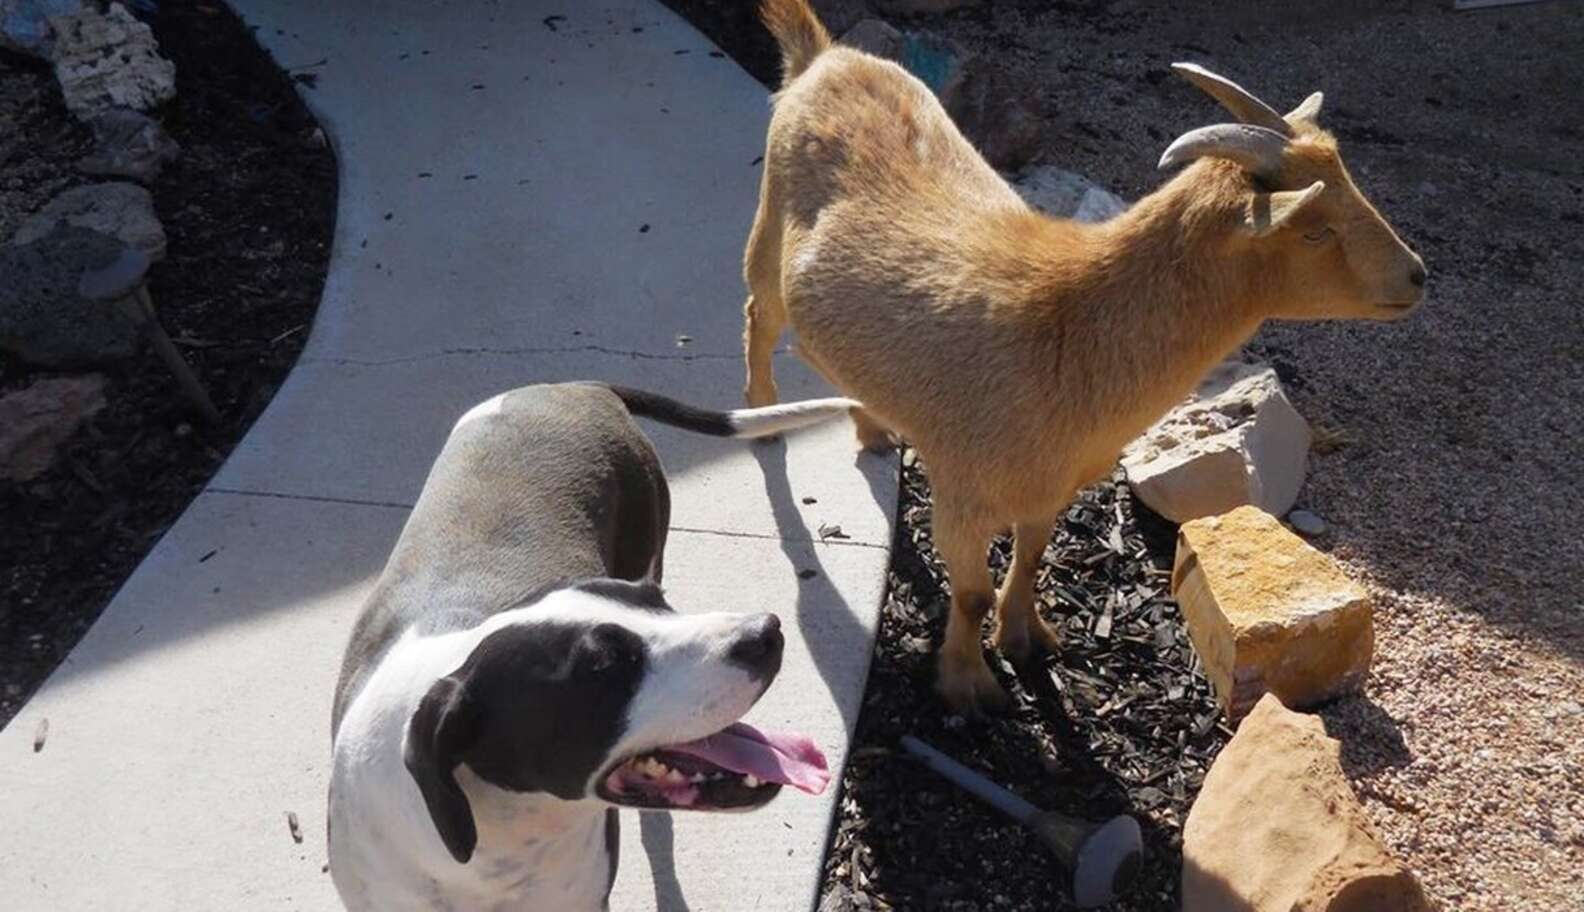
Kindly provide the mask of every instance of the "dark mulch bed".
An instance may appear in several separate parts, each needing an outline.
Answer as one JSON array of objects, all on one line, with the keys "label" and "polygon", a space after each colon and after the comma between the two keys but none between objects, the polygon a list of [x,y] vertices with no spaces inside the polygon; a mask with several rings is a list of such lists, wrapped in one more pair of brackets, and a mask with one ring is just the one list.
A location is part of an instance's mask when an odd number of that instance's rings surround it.
[{"label": "dark mulch bed", "polygon": [[[150,291],[160,318],[223,412],[222,425],[208,428],[185,409],[168,372],[151,353],[107,374],[107,408],[66,447],[60,464],[28,484],[0,483],[0,724],[4,725],[82,636],[126,577],[216,470],[278,388],[303,346],[322,291],[334,223],[336,172],[333,158],[288,76],[253,40],[249,28],[225,6],[187,0],[163,0],[151,22],[163,53],[177,65],[177,98],[157,115],[184,151],[150,188],[168,236],[168,255],[150,273]],[[89,133],[69,116],[47,68],[13,57],[0,58],[0,109],[16,114],[5,129],[18,131],[0,145],[0,199],[10,211],[0,223],[5,231],[59,190],[93,180],[75,172],[74,163],[92,145]],[[0,358],[0,390],[10,390],[47,375]]]},{"label": "dark mulch bed", "polygon": [[[1061,889],[1064,878],[1039,842],[895,751],[900,735],[914,733],[1042,807],[1097,820],[1131,812],[1143,825],[1148,856],[1139,880],[1115,909],[1176,909],[1183,821],[1213,758],[1228,736],[1168,589],[1173,527],[1134,503],[1121,477],[1085,490],[1054,534],[1035,584],[1043,613],[1063,631],[1063,654],[1021,672],[992,654],[992,667],[1018,701],[1011,717],[974,722],[948,716],[933,691],[933,653],[943,633],[950,592],[929,536],[929,488],[919,465],[906,466],[891,571],[872,668],[826,868],[826,912],[850,909],[957,910],[1045,910],[1071,908]],[[998,583],[1011,558],[1005,538],[990,553]]]},{"label": "dark mulch bed", "polygon": [[[911,732],[1040,806],[1100,821],[1120,812],[1134,814],[1144,828],[1147,858],[1138,880],[1116,910],[1177,909],[1183,822],[1212,759],[1229,737],[1168,588],[1175,528],[1133,501],[1125,484],[1117,478],[1084,491],[1053,536],[1036,584],[1044,615],[1064,631],[1064,652],[1038,667],[1016,671],[991,651],[992,667],[1018,699],[1011,717],[975,722],[949,716],[933,689],[933,653],[943,634],[950,590],[928,534],[929,487],[921,465],[905,464],[888,591],[851,761],[844,774],[833,843],[828,848],[821,910],[1047,910],[1071,908],[1063,874],[1040,842],[899,753],[898,738]],[[768,87],[779,83],[779,56],[750,4],[725,0],[665,0]],[[1000,540],[990,556],[998,582],[1010,559],[1008,541]]]}]

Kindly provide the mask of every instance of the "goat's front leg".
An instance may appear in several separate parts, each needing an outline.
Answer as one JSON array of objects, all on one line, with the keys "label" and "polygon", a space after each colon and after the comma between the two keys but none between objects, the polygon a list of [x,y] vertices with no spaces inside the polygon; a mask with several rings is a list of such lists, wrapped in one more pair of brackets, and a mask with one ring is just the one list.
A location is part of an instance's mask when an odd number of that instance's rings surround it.
[{"label": "goat's front leg", "polygon": [[1034,579],[1050,536],[1054,521],[1037,523],[1018,523],[1015,527],[1013,560],[998,596],[997,607],[997,626],[994,638],[996,647],[1016,663],[1023,664],[1038,653],[1054,654],[1059,646],[1059,637],[1038,614],[1034,597]]},{"label": "goat's front leg", "polygon": [[934,530],[937,547],[949,571],[951,590],[951,611],[938,660],[936,689],[955,712],[966,715],[1004,712],[1010,705],[1010,699],[993,675],[984,658],[981,641],[983,619],[994,604],[994,592],[986,561],[989,533],[964,522],[952,519],[952,513],[940,509],[943,501],[941,489],[937,485]]}]

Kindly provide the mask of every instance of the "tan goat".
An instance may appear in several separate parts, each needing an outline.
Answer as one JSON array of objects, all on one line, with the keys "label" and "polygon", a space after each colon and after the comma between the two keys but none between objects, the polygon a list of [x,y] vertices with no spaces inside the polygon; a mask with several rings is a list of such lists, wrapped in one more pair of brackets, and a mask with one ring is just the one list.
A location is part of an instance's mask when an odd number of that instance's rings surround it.
[{"label": "tan goat", "polygon": [[[1284,117],[1233,83],[1193,65],[1174,68],[1229,109],[1239,121],[1193,130],[1168,147],[1160,166],[1188,168],[1115,219],[1092,226],[1033,211],[964,139],[927,87],[894,63],[832,44],[805,0],[766,0],[762,15],[782,50],[785,74],[769,128],[760,203],[745,252],[747,400],[756,407],[776,402],[771,351],[789,321],[801,355],[843,393],[865,404],[855,416],[864,446],[884,446],[893,430],[918,448],[934,486],[934,541],[951,575],[952,609],[939,659],[937,688],[956,711],[999,708],[1007,701],[981,653],[981,622],[994,603],[999,614],[994,643],[1016,661],[1057,645],[1057,636],[1033,609],[1032,579],[1054,524],[1079,489],[1110,473],[1121,448],[1183,397],[1213,366],[1250,337],[1265,319],[1401,318],[1421,300],[1426,268],[1352,183],[1332,137],[1314,122],[1323,100],[1318,92]],[[1009,526],[1015,534],[1015,556],[997,603],[987,565],[987,544]]]}]

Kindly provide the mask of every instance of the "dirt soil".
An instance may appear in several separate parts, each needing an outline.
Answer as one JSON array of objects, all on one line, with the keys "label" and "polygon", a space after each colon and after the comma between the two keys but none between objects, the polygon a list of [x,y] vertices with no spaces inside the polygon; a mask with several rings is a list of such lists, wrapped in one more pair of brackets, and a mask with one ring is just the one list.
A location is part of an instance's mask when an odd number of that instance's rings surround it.
[{"label": "dirt soil", "polygon": [[[183,151],[150,188],[168,236],[168,256],[150,270],[149,290],[160,319],[223,413],[220,426],[208,427],[186,409],[170,374],[151,352],[107,373],[107,407],[65,447],[59,465],[28,483],[0,482],[0,726],[4,726],[49,673],[63,660],[136,565],[201,488],[275,393],[303,346],[320,297],[330,250],[336,195],[334,158],[286,74],[254,43],[250,31],[224,4],[163,0],[151,22],[163,54],[176,63],[177,97],[156,114]],[[62,190],[97,180],[75,169],[75,162],[92,147],[91,133],[68,114],[49,68],[14,55],[0,60],[0,238],[9,238],[21,221]],[[28,369],[0,356],[0,392],[56,373]]]},{"label": "dirt soil", "polygon": [[[1584,312],[1576,290],[1584,285],[1584,95],[1584,7],[1564,1],[1457,14],[1444,2],[1214,4],[1208,2],[998,2],[943,15],[891,19],[896,26],[933,32],[1005,69],[1027,92],[1043,123],[1040,161],[1078,171],[1132,200],[1161,183],[1153,163],[1175,135],[1222,118],[1216,106],[1166,69],[1173,60],[1197,61],[1233,77],[1284,110],[1318,88],[1327,94],[1321,123],[1336,132],[1354,178],[1430,267],[1428,303],[1403,324],[1271,324],[1249,343],[1250,353],[1273,362],[1317,437],[1301,503],[1331,526],[1318,540],[1376,595],[1377,659],[1365,694],[1324,708],[1327,728],[1344,742],[1344,764],[1373,821],[1442,908],[1462,910],[1577,910],[1584,890],[1584,546],[1575,530],[1584,488]],[[1152,805],[1102,752],[1095,759],[1109,776],[1084,777],[1081,740],[1061,736],[1059,719],[1036,722],[1026,702],[1015,720],[950,730],[923,688],[924,658],[907,658],[898,637],[940,637],[929,606],[940,594],[922,524],[923,477],[909,471],[880,640],[828,867],[827,909],[1053,909],[1055,874],[1036,846],[889,753],[903,730],[928,732],[968,762],[1038,801],[1095,815],[1126,809],[1147,818],[1152,864],[1121,908],[1174,909],[1174,825],[1192,794]],[[671,0],[766,85],[776,82],[774,50],[738,3]],[[1081,640],[1051,666],[1059,679],[1101,657],[1120,664],[1110,681],[1147,672],[1142,655],[1091,653]],[[1058,534],[1046,586],[1092,544]],[[1191,744],[1196,725],[1189,699],[1166,728]],[[1156,564],[1170,559],[1170,527],[1143,538]],[[1092,731],[1099,713],[1067,698],[1078,732]],[[1097,607],[1058,600],[1047,614],[1062,622]],[[1040,762],[1042,738],[1058,747],[1054,767]],[[1196,787],[1188,751],[1177,781]],[[1147,737],[1136,746],[1148,758],[1158,749]]]}]

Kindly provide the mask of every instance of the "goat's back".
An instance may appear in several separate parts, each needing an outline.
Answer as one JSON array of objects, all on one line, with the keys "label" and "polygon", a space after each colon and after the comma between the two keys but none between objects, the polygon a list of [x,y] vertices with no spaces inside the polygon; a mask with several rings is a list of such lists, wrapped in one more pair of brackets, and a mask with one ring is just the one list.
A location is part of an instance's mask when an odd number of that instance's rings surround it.
[{"label": "goat's back", "polygon": [[994,209],[1025,209],[1026,205],[965,139],[929,88],[897,64],[848,48],[834,47],[820,55],[812,66],[777,95],[767,142],[767,177],[784,215],[803,225],[811,225],[822,209],[836,201],[878,206],[894,212],[909,211],[922,218],[927,211],[937,223]]}]

